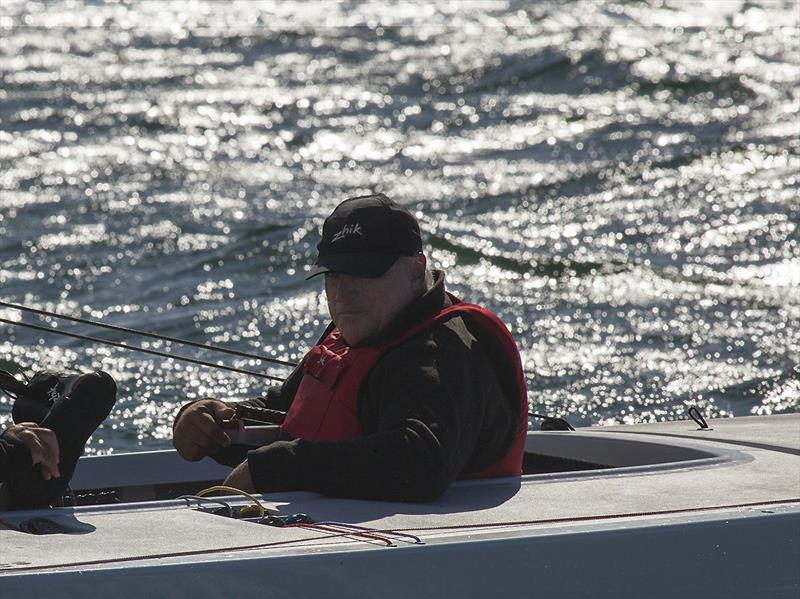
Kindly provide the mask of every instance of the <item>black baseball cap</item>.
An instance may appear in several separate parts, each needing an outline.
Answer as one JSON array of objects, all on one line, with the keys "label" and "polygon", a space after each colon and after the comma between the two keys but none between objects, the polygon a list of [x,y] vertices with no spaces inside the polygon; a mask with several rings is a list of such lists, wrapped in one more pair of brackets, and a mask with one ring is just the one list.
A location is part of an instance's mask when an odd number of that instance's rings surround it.
[{"label": "black baseball cap", "polygon": [[325,273],[343,273],[362,277],[377,278],[386,273],[400,256],[412,256],[422,252],[422,241],[418,222],[410,212],[383,194],[376,194],[351,198],[341,202],[323,224],[322,239],[317,246],[318,256],[306,279]]}]

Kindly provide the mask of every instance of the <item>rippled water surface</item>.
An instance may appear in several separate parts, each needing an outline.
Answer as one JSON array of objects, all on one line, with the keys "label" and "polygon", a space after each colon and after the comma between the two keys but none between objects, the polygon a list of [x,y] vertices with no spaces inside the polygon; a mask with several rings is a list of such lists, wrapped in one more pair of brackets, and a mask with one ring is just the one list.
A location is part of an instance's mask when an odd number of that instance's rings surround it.
[{"label": "rippled water surface", "polygon": [[[800,193],[800,42],[796,1],[488,2],[35,2],[4,0],[0,8],[0,300],[290,360],[300,359],[327,317],[320,281],[304,282],[323,218],[345,197],[380,190],[417,212],[433,263],[446,270],[452,291],[495,310],[512,327],[522,349],[532,410],[564,415],[579,425],[682,418],[693,403],[712,416],[796,412],[800,403]],[[242,399],[263,392],[264,380],[0,323],[0,358],[30,368],[106,368],[120,383],[118,408],[93,439],[91,451],[143,450],[169,446],[172,414],[183,401],[203,395]],[[146,347],[282,376],[283,368],[158,341],[135,339]],[[0,308],[1,318],[132,343],[127,335]],[[0,404],[0,427],[10,421],[8,402]]]}]

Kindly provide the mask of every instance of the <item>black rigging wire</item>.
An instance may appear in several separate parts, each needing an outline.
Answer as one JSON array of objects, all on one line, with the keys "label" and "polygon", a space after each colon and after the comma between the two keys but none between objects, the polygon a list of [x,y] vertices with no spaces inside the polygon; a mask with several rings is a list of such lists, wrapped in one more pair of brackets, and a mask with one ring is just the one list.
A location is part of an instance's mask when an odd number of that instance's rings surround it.
[{"label": "black rigging wire", "polygon": [[[295,363],[274,358],[257,355],[239,351],[181,339],[101,322],[97,321],[64,315],[4,301],[0,301],[0,307],[10,308],[43,316],[51,317],[113,330],[186,345],[202,349],[210,350],[252,359],[293,367],[298,366]],[[124,346],[130,349],[136,349],[129,346]],[[50,331],[53,329],[44,329]]]},{"label": "black rigging wire", "polygon": [[127,345],[123,343],[112,341],[90,336],[83,335],[37,325],[0,318],[0,322],[8,324],[80,339],[130,350],[149,354],[210,367],[277,381],[284,381],[282,378],[253,371],[224,365],[216,364],[184,356],[170,354],[165,352]]}]

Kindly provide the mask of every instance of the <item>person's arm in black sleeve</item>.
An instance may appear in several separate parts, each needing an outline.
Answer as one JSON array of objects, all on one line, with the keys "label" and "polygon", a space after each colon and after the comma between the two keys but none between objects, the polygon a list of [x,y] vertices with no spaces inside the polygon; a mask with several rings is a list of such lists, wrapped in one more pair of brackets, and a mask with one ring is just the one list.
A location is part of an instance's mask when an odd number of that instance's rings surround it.
[{"label": "person's arm in black sleeve", "polygon": [[367,403],[376,407],[367,418],[372,433],[348,440],[311,443],[300,440],[274,443],[249,453],[248,461],[256,489],[263,491],[306,489],[339,496],[408,501],[430,501],[439,496],[462,471],[473,455],[485,417],[485,394],[478,378],[484,375],[476,361],[478,348],[466,346],[456,333],[445,326],[434,329],[386,355],[372,372],[367,383]]}]

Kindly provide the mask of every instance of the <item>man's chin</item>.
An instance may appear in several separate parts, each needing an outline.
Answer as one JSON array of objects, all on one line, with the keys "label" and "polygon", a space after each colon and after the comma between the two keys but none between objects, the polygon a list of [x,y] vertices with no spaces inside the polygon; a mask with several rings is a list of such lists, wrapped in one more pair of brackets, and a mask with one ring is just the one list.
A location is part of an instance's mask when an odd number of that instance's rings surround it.
[{"label": "man's chin", "polygon": [[337,324],[343,340],[351,347],[356,346],[367,338],[368,335],[363,331],[351,328],[346,326],[343,328]]},{"label": "man's chin", "polygon": [[342,339],[348,346],[352,347],[357,346],[360,341],[362,341],[362,336],[350,334],[344,332],[340,330]]}]

